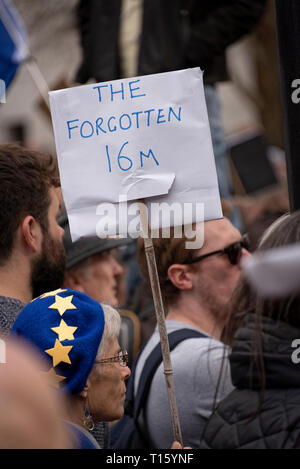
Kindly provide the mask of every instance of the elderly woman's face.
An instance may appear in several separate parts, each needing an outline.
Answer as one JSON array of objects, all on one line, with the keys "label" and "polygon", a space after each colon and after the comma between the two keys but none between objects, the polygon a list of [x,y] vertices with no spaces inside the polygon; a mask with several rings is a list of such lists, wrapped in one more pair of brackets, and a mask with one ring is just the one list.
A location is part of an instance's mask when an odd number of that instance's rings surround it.
[{"label": "elderly woman's face", "polygon": [[[95,422],[100,421],[111,421],[119,419],[123,416],[124,410],[124,405],[126,390],[125,381],[130,375],[130,369],[126,366],[122,366],[119,361],[102,364],[96,362],[89,378],[88,403],[88,408]],[[111,341],[109,346],[105,354],[100,358],[110,358],[118,356],[120,349],[118,338],[114,337]]]}]

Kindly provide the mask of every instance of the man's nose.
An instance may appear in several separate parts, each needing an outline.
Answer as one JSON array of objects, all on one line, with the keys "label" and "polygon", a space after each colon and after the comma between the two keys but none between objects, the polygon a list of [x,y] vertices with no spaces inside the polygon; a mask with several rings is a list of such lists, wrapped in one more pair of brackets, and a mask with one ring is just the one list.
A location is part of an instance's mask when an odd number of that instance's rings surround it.
[{"label": "man's nose", "polygon": [[247,249],[243,248],[241,253],[241,257],[239,263],[240,268],[242,264],[247,258],[248,258],[252,256],[252,255]]},{"label": "man's nose", "polygon": [[131,373],[131,371],[129,367],[127,366],[125,366],[123,371],[124,371],[123,379],[126,380],[130,377]]},{"label": "man's nose", "polygon": [[119,275],[123,274],[124,270],[123,266],[116,260],[114,260],[114,273],[115,275]]}]

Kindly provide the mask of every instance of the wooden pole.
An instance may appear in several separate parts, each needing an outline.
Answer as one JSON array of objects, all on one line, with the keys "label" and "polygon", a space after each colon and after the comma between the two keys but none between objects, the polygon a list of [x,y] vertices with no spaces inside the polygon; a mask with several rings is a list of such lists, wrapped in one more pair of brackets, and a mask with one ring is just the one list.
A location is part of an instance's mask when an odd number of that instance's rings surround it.
[{"label": "wooden pole", "polygon": [[143,199],[139,199],[139,206],[141,225],[144,240],[145,252],[148,268],[156,315],[162,351],[163,363],[169,402],[174,437],[174,441],[178,441],[183,446],[177,405],[173,375],[168,338],[164,314],[164,310],[159,281],[156,260],[152,239],[148,236],[149,228],[147,208]]}]

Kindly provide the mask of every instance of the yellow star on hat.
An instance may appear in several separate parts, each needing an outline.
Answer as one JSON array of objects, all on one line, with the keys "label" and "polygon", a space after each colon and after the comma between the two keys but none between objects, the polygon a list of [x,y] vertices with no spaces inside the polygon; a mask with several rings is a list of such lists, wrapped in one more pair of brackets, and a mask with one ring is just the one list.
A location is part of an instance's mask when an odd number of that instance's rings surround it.
[{"label": "yellow star on hat", "polygon": [[77,309],[75,305],[72,304],[73,295],[72,295],[65,297],[64,298],[57,295],[55,295],[55,302],[50,306],[48,307],[51,309],[57,309],[60,315],[62,316],[65,312],[66,310]]},{"label": "yellow star on hat", "polygon": [[57,375],[53,367],[50,370],[46,372],[42,371],[41,373],[49,379],[50,379],[52,386],[56,388],[57,389],[59,389],[59,383],[65,379],[65,377],[63,376]]},{"label": "yellow star on hat", "polygon": [[72,364],[68,355],[73,347],[74,346],[65,346],[60,343],[58,339],[57,338],[54,347],[50,349],[45,350],[45,352],[51,356],[52,356],[53,360],[53,367],[57,366],[60,362],[64,362],[70,364]]},{"label": "yellow star on hat", "polygon": [[59,293],[67,291],[68,290],[64,289],[59,288],[59,289],[49,292],[45,293],[38,298],[42,298],[41,299],[53,296],[55,296]]},{"label": "yellow star on hat", "polygon": [[74,340],[74,333],[77,329],[77,327],[68,326],[63,319],[62,319],[59,326],[57,327],[51,328],[58,336],[59,337],[59,341],[70,340]]}]

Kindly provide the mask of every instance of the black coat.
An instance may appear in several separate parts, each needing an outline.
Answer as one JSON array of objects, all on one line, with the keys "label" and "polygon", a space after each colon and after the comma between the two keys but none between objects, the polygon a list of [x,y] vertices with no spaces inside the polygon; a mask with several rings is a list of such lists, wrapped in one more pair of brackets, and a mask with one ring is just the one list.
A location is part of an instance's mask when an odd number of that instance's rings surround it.
[{"label": "black coat", "polygon": [[[204,81],[211,84],[228,79],[226,67],[225,51],[228,46],[235,42],[253,29],[264,11],[266,0],[144,0],[142,31],[138,68],[138,75],[143,75],[199,66],[204,70]],[[78,14],[83,52],[83,61],[78,71],[76,81],[83,83],[93,77],[97,82],[108,81],[122,77],[119,61],[119,24],[121,4],[121,0],[80,0],[78,10]]]},{"label": "black coat", "polygon": [[[292,362],[292,355],[295,350],[292,346],[292,341],[300,337],[300,330],[293,328],[282,322],[275,322],[267,318],[263,319],[262,331],[266,382],[266,388],[260,408],[258,408],[260,400],[261,376],[253,360],[253,343],[254,317],[249,315],[244,328],[238,330],[230,359],[232,380],[236,389],[221,402],[214,413],[210,418],[204,432],[201,448],[222,449],[277,449],[300,448],[300,364]],[[253,418],[249,419],[252,413]]]}]

